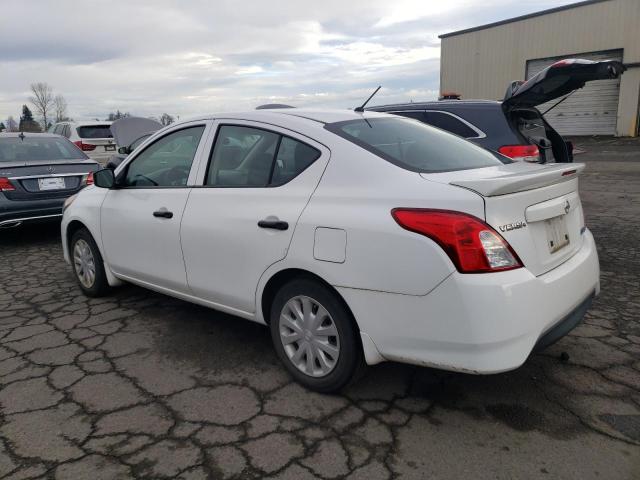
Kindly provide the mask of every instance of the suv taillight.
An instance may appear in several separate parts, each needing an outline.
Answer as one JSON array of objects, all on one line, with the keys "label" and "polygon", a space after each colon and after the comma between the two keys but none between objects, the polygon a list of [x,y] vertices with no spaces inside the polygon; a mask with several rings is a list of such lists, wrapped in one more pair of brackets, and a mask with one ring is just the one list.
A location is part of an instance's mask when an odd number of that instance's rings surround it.
[{"label": "suv taillight", "polygon": [[408,230],[428,237],[438,244],[447,254],[459,272],[464,273],[483,273],[510,270],[523,267],[521,262],[509,244],[491,227],[480,219],[466,213],[444,210],[418,209],[410,209],[398,208],[391,211],[394,220],[402,227]]},{"label": "suv taillight", "polygon": [[534,145],[507,145],[499,148],[498,152],[512,159],[517,161],[536,162],[540,162],[540,155],[538,147]]},{"label": "suv taillight", "polygon": [[15,188],[7,177],[0,177],[0,191],[13,191],[16,189]]},{"label": "suv taillight", "polygon": [[73,143],[79,148],[83,151],[91,151],[95,149],[97,147],[94,145],[84,143],[80,140],[78,141],[74,141]]}]

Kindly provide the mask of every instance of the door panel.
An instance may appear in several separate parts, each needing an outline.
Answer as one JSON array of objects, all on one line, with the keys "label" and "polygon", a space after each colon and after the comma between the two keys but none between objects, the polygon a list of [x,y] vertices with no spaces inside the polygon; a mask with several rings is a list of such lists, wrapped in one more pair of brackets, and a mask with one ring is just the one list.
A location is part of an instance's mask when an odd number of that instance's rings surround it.
[{"label": "door panel", "polygon": [[[247,313],[254,313],[256,288],[260,277],[269,266],[285,257],[298,219],[319,181],[329,158],[328,150],[305,139],[305,145],[311,145],[319,156],[309,163],[308,151],[303,147],[293,148],[290,141],[279,141],[272,150],[272,138],[267,135],[263,136],[264,150],[260,150],[260,143],[254,143],[254,137],[226,139],[219,133],[216,141],[228,152],[223,156],[214,150],[214,166],[206,170],[209,183],[222,185],[243,178],[251,185],[262,176],[263,166],[260,162],[268,150],[278,160],[273,164],[271,177],[275,185],[288,178],[286,183],[279,186],[205,186],[193,189],[187,203],[181,226],[182,245],[189,285],[193,294],[208,301]],[[303,170],[296,176],[291,175],[291,164]],[[230,146],[242,147],[239,159],[237,148],[226,148]],[[254,172],[245,170],[248,165]],[[276,133],[283,133],[271,127]]]},{"label": "door panel", "polygon": [[118,170],[116,188],[109,191],[101,207],[101,228],[106,260],[113,272],[136,280],[183,293],[189,292],[180,242],[180,224],[204,147],[203,138],[207,138],[207,122],[194,122],[194,124],[183,124],[161,135],[139,152],[134,152],[131,159]]},{"label": "door panel", "polygon": [[[102,238],[107,263],[114,272],[145,282],[183,292],[187,291],[186,277],[180,244],[180,222],[190,190],[189,188],[164,189],[132,189],[111,190],[105,198],[101,211]],[[173,214],[171,218],[153,216],[155,212],[163,211],[163,209]]]}]

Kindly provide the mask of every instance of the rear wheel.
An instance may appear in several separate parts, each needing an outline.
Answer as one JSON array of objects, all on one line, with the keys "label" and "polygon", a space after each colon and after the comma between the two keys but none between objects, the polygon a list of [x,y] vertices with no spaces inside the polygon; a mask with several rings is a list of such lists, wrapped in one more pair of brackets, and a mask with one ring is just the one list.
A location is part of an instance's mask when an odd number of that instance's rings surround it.
[{"label": "rear wheel", "polygon": [[97,297],[106,295],[110,289],[107,281],[101,254],[96,244],[88,230],[82,228],[73,234],[70,244],[70,251],[74,272],[79,285],[85,295],[92,297]]},{"label": "rear wheel", "polygon": [[340,390],[352,380],[357,370],[363,363],[363,357],[357,329],[349,311],[338,296],[326,286],[312,279],[300,278],[285,284],[276,295],[271,308],[270,319],[271,335],[277,354],[287,369],[295,379],[309,389],[326,393]]}]

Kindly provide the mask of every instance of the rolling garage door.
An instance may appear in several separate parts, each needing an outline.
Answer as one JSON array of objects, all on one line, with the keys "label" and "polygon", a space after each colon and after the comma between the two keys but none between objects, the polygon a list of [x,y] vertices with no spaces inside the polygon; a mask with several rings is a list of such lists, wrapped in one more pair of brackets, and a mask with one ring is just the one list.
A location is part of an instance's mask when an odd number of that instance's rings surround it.
[{"label": "rolling garage door", "polygon": [[[617,111],[620,87],[620,78],[612,80],[605,80],[589,82],[581,89],[575,92],[563,102],[544,116],[548,122],[562,135],[612,135],[616,134]],[[553,63],[569,56],[532,60],[527,60],[526,75],[527,79]],[[592,60],[612,59],[622,61],[622,49],[602,52],[574,55],[570,57]],[[539,112],[544,112],[561,99],[555,100],[538,106]]]}]

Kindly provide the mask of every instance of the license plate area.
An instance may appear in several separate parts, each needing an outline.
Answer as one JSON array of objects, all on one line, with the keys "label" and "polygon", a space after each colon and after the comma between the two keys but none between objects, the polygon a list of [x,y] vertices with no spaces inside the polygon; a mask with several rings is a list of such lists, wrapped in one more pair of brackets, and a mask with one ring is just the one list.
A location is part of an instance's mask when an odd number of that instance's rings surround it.
[{"label": "license plate area", "polygon": [[105,148],[105,151],[115,151],[115,145],[107,145],[103,148]]},{"label": "license plate area", "polygon": [[566,219],[566,215],[559,216],[544,221],[547,234],[547,243],[550,253],[555,253],[567,246],[570,242]]},{"label": "license plate area", "polygon": [[65,181],[64,177],[53,177],[49,178],[38,178],[38,184],[39,190],[43,191],[58,190],[65,189],[66,187]]}]

